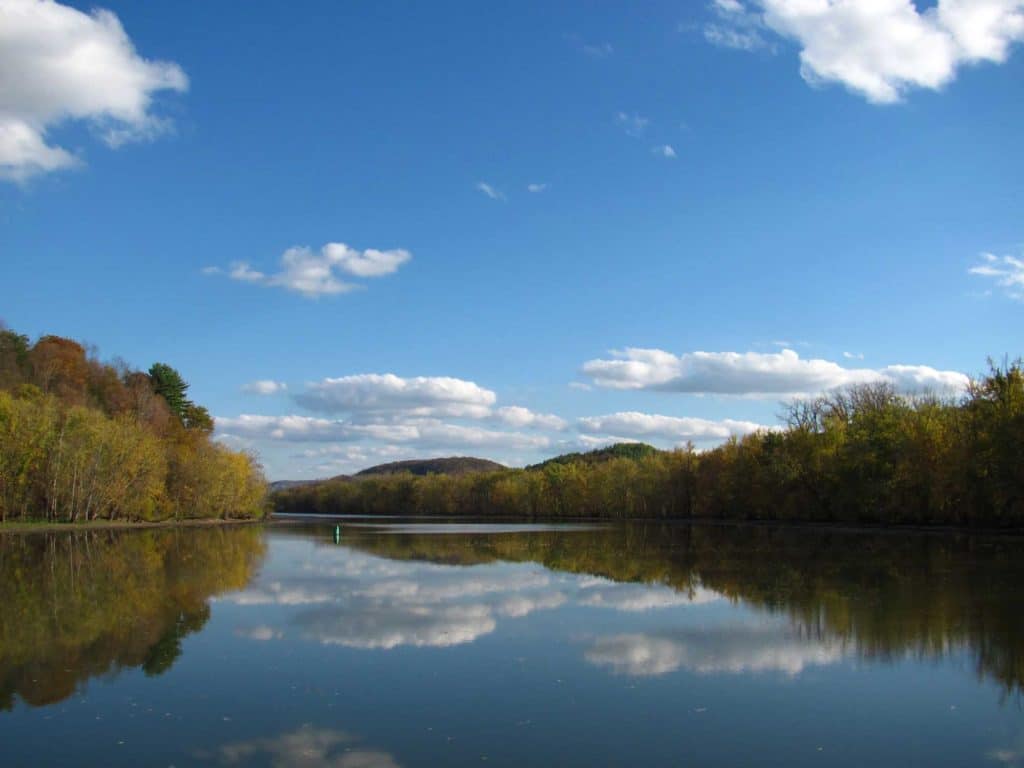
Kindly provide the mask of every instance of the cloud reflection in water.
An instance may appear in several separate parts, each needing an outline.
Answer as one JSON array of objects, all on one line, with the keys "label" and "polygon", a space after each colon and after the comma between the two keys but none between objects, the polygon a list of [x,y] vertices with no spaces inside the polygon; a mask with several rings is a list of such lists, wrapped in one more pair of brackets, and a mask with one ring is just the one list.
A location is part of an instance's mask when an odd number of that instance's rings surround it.
[{"label": "cloud reflection in water", "polygon": [[[785,619],[734,609],[721,594],[698,584],[684,591],[657,584],[620,583],[596,576],[550,571],[535,563],[491,562],[466,566],[379,557],[349,548],[309,547],[282,572],[270,574],[227,599],[239,606],[280,606],[289,610],[281,626],[268,626],[264,614],[236,634],[255,640],[276,640],[292,633],[325,645],[384,650],[401,647],[444,648],[471,643],[496,631],[501,620],[520,620],[538,611],[571,610],[578,616],[564,642],[578,642],[581,636],[589,638],[584,658],[587,663],[617,675],[654,676],[684,670],[699,674],[774,672],[795,676],[809,666],[837,663],[845,653],[841,643],[805,638]],[[623,630],[610,635],[586,631],[591,618],[603,630],[609,622],[600,615],[608,610],[623,616],[611,626]]]}]

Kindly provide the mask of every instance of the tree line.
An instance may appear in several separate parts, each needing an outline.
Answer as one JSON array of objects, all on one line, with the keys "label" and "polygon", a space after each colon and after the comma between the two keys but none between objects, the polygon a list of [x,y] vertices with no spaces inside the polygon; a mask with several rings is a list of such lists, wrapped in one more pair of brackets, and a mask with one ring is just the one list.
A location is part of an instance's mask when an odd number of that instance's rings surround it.
[{"label": "tree line", "polygon": [[990,366],[989,373],[971,382],[964,396],[956,399],[901,394],[888,384],[861,385],[786,405],[785,427],[730,440],[713,450],[698,451],[691,445],[672,451],[606,451],[606,460],[592,461],[584,454],[527,468],[463,475],[394,476],[331,480],[277,491],[272,498],[275,510],[288,513],[429,515],[534,518],[682,518],[736,520],[775,520],[987,527],[1024,526],[1024,368],[1019,361]]},{"label": "tree line", "polygon": [[172,366],[157,362],[146,372],[134,370],[122,362],[105,363],[75,340],[46,334],[33,343],[25,336],[0,327],[0,520],[88,521],[97,519],[152,521],[193,518],[250,518],[264,515],[266,486],[260,465],[253,456],[221,446],[211,439],[214,423],[207,409],[187,399],[188,384]]}]

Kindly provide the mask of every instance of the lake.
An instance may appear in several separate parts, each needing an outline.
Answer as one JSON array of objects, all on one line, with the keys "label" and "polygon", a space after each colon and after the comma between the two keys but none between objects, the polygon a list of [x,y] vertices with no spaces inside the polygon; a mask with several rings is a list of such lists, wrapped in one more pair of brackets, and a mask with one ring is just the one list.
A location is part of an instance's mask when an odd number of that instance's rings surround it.
[{"label": "lake", "polygon": [[440,524],[348,520],[284,525],[0,535],[0,765],[194,766],[249,765],[353,768],[450,765],[667,766],[1024,766],[1024,540],[953,533],[890,532],[757,526]]}]

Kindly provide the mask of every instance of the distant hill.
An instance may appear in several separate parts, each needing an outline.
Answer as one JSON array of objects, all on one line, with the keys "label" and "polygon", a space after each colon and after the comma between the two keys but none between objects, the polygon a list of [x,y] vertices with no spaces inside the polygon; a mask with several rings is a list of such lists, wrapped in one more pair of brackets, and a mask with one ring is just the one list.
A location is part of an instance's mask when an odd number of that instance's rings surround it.
[{"label": "distant hill", "polygon": [[612,459],[625,458],[636,460],[644,458],[659,452],[655,447],[644,443],[617,443],[606,447],[587,452],[578,452],[565,454],[554,457],[538,464],[527,466],[527,470],[542,469],[547,466],[555,464],[563,464],[580,463],[589,465],[602,463]]},{"label": "distant hill", "polygon": [[360,477],[408,473],[419,476],[432,474],[461,475],[473,473],[503,470],[505,466],[493,461],[472,457],[448,457],[444,458],[406,460],[377,465],[363,470],[352,476],[356,478]]},{"label": "distant hill", "polygon": [[[441,458],[404,460],[372,466],[351,475],[338,475],[327,479],[311,480],[283,480],[270,483],[271,492],[286,491],[305,486],[316,485],[328,482],[349,482],[377,476],[387,476],[406,473],[416,476],[422,476],[434,474],[459,476],[467,474],[498,471],[508,469],[504,465],[490,460],[474,457],[447,457]],[[592,465],[618,458],[639,459],[658,453],[658,449],[643,443],[618,443],[597,450],[564,454],[524,468],[528,470],[538,470],[550,465],[577,463]]]}]

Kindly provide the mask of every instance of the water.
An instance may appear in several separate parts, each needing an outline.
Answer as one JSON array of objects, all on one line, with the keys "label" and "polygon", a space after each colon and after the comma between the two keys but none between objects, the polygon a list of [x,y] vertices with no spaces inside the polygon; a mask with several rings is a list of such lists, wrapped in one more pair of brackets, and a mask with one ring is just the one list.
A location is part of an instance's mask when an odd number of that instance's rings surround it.
[{"label": "water", "polygon": [[343,525],[337,544],[333,525],[0,535],[0,765],[305,766],[555,765],[690,766],[987,766],[1024,765],[1024,541],[948,534],[843,532],[765,527],[632,525],[622,526],[411,525]]}]

